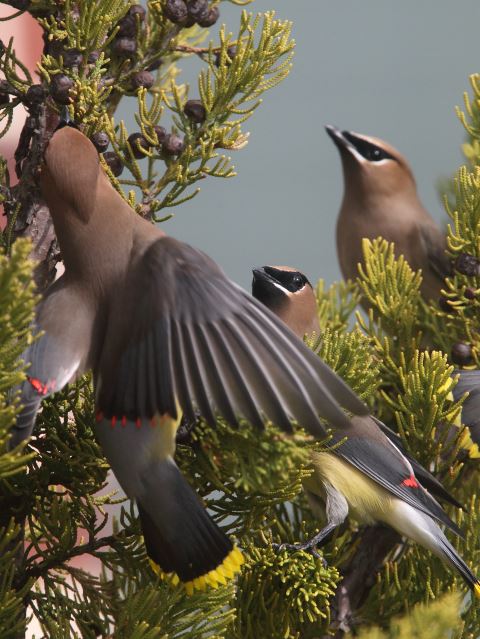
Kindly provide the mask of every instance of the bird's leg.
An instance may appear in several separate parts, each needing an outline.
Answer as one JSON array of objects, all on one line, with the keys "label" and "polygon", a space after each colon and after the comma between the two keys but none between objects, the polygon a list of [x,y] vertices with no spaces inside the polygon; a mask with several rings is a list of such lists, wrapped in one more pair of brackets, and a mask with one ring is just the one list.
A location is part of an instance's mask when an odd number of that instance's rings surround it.
[{"label": "bird's leg", "polygon": [[303,550],[311,553],[314,557],[322,559],[326,566],[326,560],[318,555],[317,548],[327,543],[329,537],[338,525],[336,522],[329,522],[322,530],[310,539],[302,543],[294,544],[273,544],[274,548],[279,551],[283,550],[298,551]]},{"label": "bird's leg", "polygon": [[[348,504],[343,494],[341,493],[328,483],[324,481],[322,482],[325,498],[325,515],[327,519],[327,525],[313,537],[305,542],[298,544],[283,544],[275,545],[276,550],[281,550],[285,549],[294,551],[303,550],[309,552],[317,558],[321,558],[315,549],[325,544],[333,531],[344,521],[348,513]],[[308,490],[306,491],[310,502],[313,498],[313,502],[318,501],[315,494]],[[326,561],[322,559],[326,566]]]}]

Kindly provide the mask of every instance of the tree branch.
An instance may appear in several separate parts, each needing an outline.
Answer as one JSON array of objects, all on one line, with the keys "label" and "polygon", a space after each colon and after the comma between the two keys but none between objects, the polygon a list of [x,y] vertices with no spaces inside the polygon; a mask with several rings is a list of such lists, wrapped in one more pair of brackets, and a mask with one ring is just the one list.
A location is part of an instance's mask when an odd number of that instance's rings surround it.
[{"label": "tree branch", "polygon": [[10,189],[10,196],[5,201],[4,205],[8,223],[12,224],[14,237],[24,236],[31,237],[33,246],[32,258],[38,262],[34,276],[39,291],[43,290],[53,281],[55,274],[55,266],[59,258],[59,251],[57,246],[52,223],[48,209],[42,199],[37,181],[45,147],[47,142],[58,123],[58,115],[49,109],[44,100],[40,103],[30,107],[29,114],[25,122],[15,154],[17,176],[20,178],[19,183]]}]

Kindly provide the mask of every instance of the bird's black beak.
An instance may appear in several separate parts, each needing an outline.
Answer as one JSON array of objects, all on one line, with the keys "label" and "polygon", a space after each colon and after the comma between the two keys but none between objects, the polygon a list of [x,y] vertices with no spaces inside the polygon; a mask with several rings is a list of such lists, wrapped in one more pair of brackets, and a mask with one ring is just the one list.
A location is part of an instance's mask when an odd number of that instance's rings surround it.
[{"label": "bird's black beak", "polygon": [[252,268],[253,279],[252,280],[252,294],[258,298],[256,294],[260,291],[271,287],[274,288],[272,285],[270,276],[266,274],[264,267]]},{"label": "bird's black beak", "polygon": [[343,157],[350,157],[358,162],[367,159],[365,155],[365,149],[373,146],[372,144],[360,137],[349,131],[343,130],[343,131],[331,125],[327,125],[324,127]]},{"label": "bird's black beak", "polygon": [[339,150],[347,149],[352,146],[350,141],[347,137],[348,131],[342,131],[336,127],[331,125],[325,125],[325,129],[327,133]]},{"label": "bird's black beak", "polygon": [[253,281],[257,280],[261,280],[265,279],[267,276],[263,267],[252,268],[253,277]]},{"label": "bird's black beak", "polygon": [[274,283],[278,283],[278,279],[275,275],[275,269],[267,266],[262,266],[264,267],[259,267],[252,269],[253,277],[253,281],[264,282],[271,286],[274,286]]},{"label": "bird's black beak", "polygon": [[330,138],[334,141],[335,145],[343,141],[343,137],[341,131],[336,127],[332,125],[325,125],[325,129]]},{"label": "bird's black beak", "polygon": [[275,269],[267,266],[252,269],[253,276],[252,285],[252,295],[261,302],[271,309],[276,307],[285,299],[285,293],[282,288],[279,287],[279,283],[275,275]]}]

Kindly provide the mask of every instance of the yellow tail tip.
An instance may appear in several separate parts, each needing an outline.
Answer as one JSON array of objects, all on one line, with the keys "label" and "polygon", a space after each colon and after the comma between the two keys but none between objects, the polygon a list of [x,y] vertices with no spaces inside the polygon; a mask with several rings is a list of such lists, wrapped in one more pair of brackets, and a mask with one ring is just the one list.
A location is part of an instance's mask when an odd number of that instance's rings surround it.
[{"label": "yellow tail tip", "polygon": [[221,585],[226,585],[228,580],[234,578],[236,574],[240,572],[241,566],[245,561],[242,552],[235,546],[218,566],[214,569],[192,580],[186,582],[182,582],[176,573],[165,573],[153,560],[149,559],[149,562],[152,569],[161,579],[168,581],[173,585],[183,583],[185,590],[188,595],[192,595],[195,590],[205,591],[209,585],[212,588],[217,588]]},{"label": "yellow tail tip", "polygon": [[480,599],[480,582],[476,581],[474,585],[473,590],[475,596]]}]

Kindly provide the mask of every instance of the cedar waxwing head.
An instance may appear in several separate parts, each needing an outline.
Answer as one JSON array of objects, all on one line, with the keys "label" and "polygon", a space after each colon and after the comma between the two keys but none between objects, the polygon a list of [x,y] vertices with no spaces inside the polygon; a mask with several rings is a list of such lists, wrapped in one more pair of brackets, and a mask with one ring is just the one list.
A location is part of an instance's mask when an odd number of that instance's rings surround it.
[{"label": "cedar waxwing head", "polygon": [[253,296],[265,305],[280,318],[301,338],[314,332],[318,335],[320,331],[317,316],[316,298],[309,280],[302,272],[287,266],[265,266],[253,269],[252,292]]},{"label": "cedar waxwing head", "polygon": [[93,210],[99,172],[99,157],[96,149],[89,139],[73,126],[70,121],[62,119],[58,127],[46,147],[40,181],[42,193],[50,209],[63,206],[65,215],[74,215],[82,221],[87,223]]},{"label": "cedar waxwing head", "polygon": [[327,125],[326,130],[338,149],[340,154],[343,168],[345,188],[345,195],[351,190],[352,196],[358,199],[365,198],[374,198],[378,196],[391,196],[397,193],[416,195],[416,186],[414,176],[405,158],[392,146],[380,139],[348,131],[341,131],[335,127]]}]

